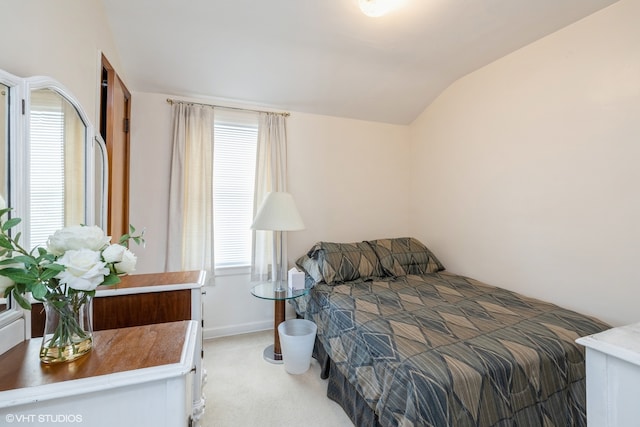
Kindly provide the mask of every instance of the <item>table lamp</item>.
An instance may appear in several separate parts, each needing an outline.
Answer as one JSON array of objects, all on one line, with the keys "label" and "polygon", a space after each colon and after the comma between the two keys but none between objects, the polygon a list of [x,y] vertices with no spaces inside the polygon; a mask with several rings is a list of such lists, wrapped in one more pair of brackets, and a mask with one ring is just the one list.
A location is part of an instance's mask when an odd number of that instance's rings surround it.
[{"label": "table lamp", "polygon": [[256,230],[261,230],[274,231],[279,239],[280,247],[280,255],[278,259],[274,277],[278,284],[278,289],[285,290],[287,287],[282,285],[286,276],[286,263],[283,259],[283,238],[284,232],[301,230],[305,228],[304,224],[291,194],[286,192],[269,192],[261,205],[254,219],[251,229]]}]

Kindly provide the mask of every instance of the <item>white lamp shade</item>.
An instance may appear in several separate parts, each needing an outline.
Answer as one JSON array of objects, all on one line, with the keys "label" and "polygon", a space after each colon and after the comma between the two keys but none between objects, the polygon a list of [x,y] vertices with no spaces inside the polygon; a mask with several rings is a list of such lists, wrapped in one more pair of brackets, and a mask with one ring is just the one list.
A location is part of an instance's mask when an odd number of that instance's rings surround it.
[{"label": "white lamp shade", "polygon": [[254,219],[251,229],[257,230],[290,231],[301,230],[305,228],[304,224],[295,204],[294,200],[291,194],[286,192],[269,192],[259,209]]}]

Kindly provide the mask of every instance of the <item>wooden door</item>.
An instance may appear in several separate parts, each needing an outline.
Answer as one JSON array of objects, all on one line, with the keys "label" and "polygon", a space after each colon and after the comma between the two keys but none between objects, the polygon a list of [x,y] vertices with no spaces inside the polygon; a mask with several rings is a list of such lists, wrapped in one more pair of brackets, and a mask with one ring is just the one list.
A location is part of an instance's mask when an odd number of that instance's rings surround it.
[{"label": "wooden door", "polygon": [[109,166],[107,221],[107,234],[112,236],[112,242],[117,242],[121,235],[128,233],[129,221],[129,169],[130,165],[129,132],[131,94],[104,56],[102,57],[103,75],[101,105],[101,132],[107,148],[107,154]]}]

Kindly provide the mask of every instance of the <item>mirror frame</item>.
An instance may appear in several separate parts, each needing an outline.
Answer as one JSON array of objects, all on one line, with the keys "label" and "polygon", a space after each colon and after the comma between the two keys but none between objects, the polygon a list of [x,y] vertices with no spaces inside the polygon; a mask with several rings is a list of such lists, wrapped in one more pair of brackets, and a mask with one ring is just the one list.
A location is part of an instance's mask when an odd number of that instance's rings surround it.
[{"label": "mirror frame", "polygon": [[[0,69],[0,82],[6,86],[10,92],[7,115],[6,119],[9,131],[5,149],[7,150],[5,154],[8,161],[6,166],[7,170],[5,172],[7,183],[4,196],[7,206],[11,206],[19,189],[12,185],[18,178],[19,173],[17,165],[21,164],[22,159],[16,149],[25,138],[21,112],[22,104],[25,94],[25,80]],[[0,330],[23,317],[21,308],[13,303],[7,310],[0,312]],[[17,231],[21,231],[23,225],[19,224],[16,228]],[[11,345],[14,343],[6,343]]]},{"label": "mirror frame", "polygon": [[[84,136],[85,152],[84,160],[85,162],[85,173],[84,224],[94,224],[95,214],[94,192],[89,190],[95,188],[94,165],[94,158],[93,127],[84,112],[79,103],[71,93],[62,84],[55,80],[45,76],[35,76],[26,79],[26,88],[25,106],[23,110],[25,141],[28,143],[23,144],[23,159],[29,159],[31,138],[29,125],[30,121],[31,92],[35,90],[48,89],[58,94],[72,105],[76,111],[85,128]],[[27,161],[19,164],[26,165],[23,169],[24,173],[20,183],[24,185],[23,191],[16,194],[24,194],[23,200],[18,201],[21,205],[20,212],[24,212],[24,218],[30,218],[30,212],[28,200],[30,199],[30,192],[29,179],[30,167]]]},{"label": "mirror frame", "polygon": [[[93,215],[94,223],[106,231],[107,230],[108,200],[109,171],[108,164],[108,154],[106,144],[100,134],[96,132],[92,146],[92,161],[97,162],[99,157],[102,162],[102,172],[100,175],[101,183],[97,183],[93,181],[92,186],[86,188],[100,188],[101,200],[97,199],[98,195],[93,192]],[[99,175],[95,169],[95,163],[92,163],[92,179],[96,179]]]},{"label": "mirror frame", "polygon": [[[26,237],[25,229],[29,223],[30,189],[29,181],[30,173],[29,159],[30,149],[30,102],[32,90],[47,89],[54,91],[69,102],[76,111],[85,128],[84,133],[85,154],[84,152],[85,170],[84,224],[97,224],[104,229],[106,225],[107,205],[107,181],[108,162],[105,145],[101,138],[95,136],[94,128],[80,104],[67,88],[56,80],[46,76],[36,76],[25,78],[18,77],[0,69],[0,81],[11,90],[8,115],[9,137],[7,142],[8,160],[6,175],[8,180],[6,199],[7,205],[13,209],[10,216],[23,218],[22,222],[12,229],[15,233],[20,232]],[[14,304],[9,310],[0,312],[0,329],[23,316],[20,308]],[[103,170],[101,174],[102,183],[97,183],[96,172],[96,162],[98,158],[102,160]],[[101,195],[96,194],[97,184],[101,190]],[[96,208],[99,202],[102,209]],[[30,246],[30,242],[22,242]]]}]

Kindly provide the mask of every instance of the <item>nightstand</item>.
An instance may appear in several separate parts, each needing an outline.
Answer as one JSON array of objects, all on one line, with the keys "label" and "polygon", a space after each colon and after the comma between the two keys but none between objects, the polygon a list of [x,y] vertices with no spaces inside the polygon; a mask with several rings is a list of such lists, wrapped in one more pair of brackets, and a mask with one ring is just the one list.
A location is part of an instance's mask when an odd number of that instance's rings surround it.
[{"label": "nightstand", "polygon": [[620,426],[637,426],[640,415],[640,409],[637,402],[640,394],[640,323],[612,328],[602,332],[577,339],[576,342],[586,347],[586,387],[587,421],[588,425],[607,427]]},{"label": "nightstand", "polygon": [[297,298],[308,294],[310,290],[309,288],[302,289],[293,291],[287,287],[287,283],[277,282],[262,282],[255,285],[251,290],[252,295],[261,299],[274,300],[275,304],[274,317],[274,344],[267,347],[263,353],[264,359],[272,363],[283,363],[278,329],[278,325],[285,321],[285,301]]}]

